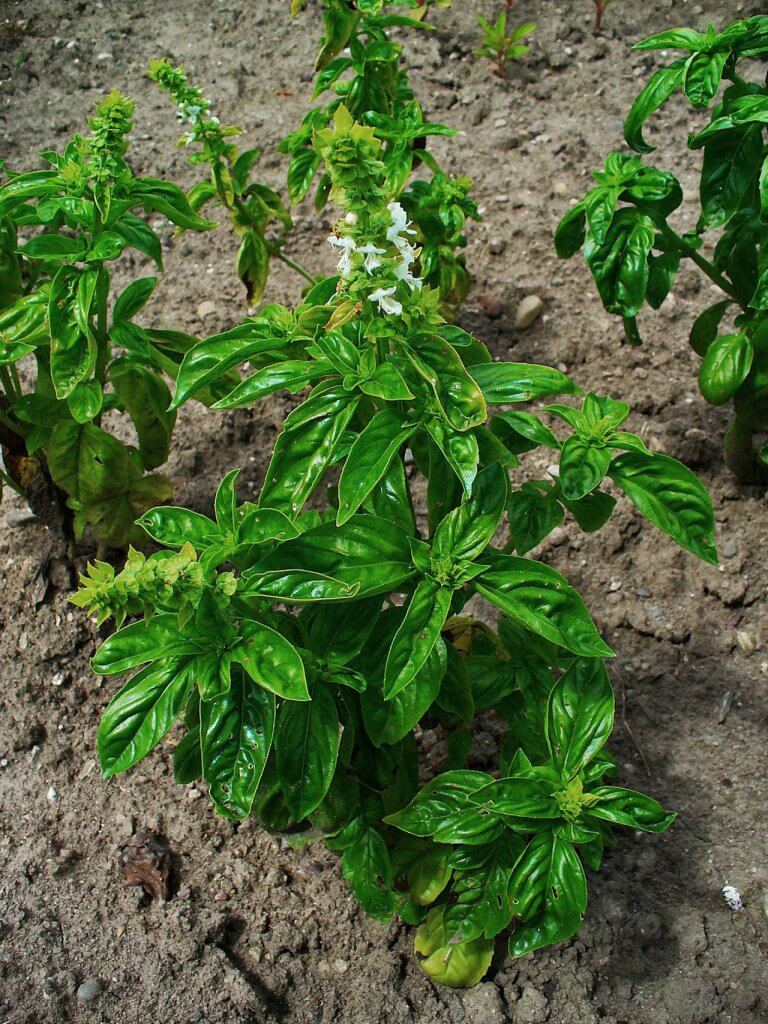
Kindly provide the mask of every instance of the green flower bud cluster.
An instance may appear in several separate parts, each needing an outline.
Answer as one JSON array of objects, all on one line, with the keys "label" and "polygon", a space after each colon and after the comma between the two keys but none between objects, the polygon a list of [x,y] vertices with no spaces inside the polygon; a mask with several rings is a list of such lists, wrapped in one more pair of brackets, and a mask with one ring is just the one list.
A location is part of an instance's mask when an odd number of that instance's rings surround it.
[{"label": "green flower bud cluster", "polygon": [[386,175],[384,164],[379,157],[381,142],[376,136],[373,128],[356,123],[346,107],[342,105],[336,111],[333,126],[315,132],[313,142],[315,150],[324,159],[332,184],[331,195],[345,210],[360,214],[387,197],[384,188]]},{"label": "green flower bud cluster", "polygon": [[[114,616],[118,627],[128,616],[149,614],[157,610],[183,613],[194,608],[199,601],[205,584],[204,572],[191,545],[187,544],[178,552],[161,551],[148,557],[130,547],[125,567],[118,574],[110,564],[100,561],[88,565],[87,574],[80,575],[80,589],[68,600],[96,616],[99,624]],[[231,597],[237,589],[237,580],[232,572],[218,574],[213,585],[215,591],[222,597]]]},{"label": "green flower bud cluster", "polygon": [[97,189],[111,184],[130,174],[122,158],[127,148],[126,138],[133,126],[134,103],[115,89],[105,97],[96,107],[93,115],[87,120],[92,134],[84,140],[83,153],[87,178],[92,182]]},{"label": "green flower bud cluster", "polygon": [[222,125],[217,117],[210,114],[212,102],[205,97],[200,89],[190,84],[182,64],[175,68],[167,59],[150,61],[148,76],[177,103],[177,117],[180,124],[189,126],[178,142],[180,147],[198,143],[203,151],[190,159],[192,164],[207,162],[217,158],[236,159],[236,149],[224,139],[241,134],[237,126]]}]

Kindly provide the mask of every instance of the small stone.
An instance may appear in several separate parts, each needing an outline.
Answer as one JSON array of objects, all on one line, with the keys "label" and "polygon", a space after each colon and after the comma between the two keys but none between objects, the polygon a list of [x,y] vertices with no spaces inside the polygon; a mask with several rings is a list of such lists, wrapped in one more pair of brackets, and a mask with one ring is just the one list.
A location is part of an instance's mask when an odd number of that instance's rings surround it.
[{"label": "small stone", "polygon": [[333,963],[333,970],[338,974],[344,974],[348,971],[349,967],[349,962],[343,959],[336,959]]},{"label": "small stone", "polygon": [[522,140],[520,136],[513,133],[500,135],[497,144],[497,148],[503,151],[509,151],[518,148],[521,144]]},{"label": "small stone", "polygon": [[725,558],[733,558],[737,553],[738,548],[736,543],[733,539],[729,538],[722,543],[720,550],[721,555]]},{"label": "small stone", "polygon": [[563,182],[559,181],[554,183],[553,188],[553,193],[557,196],[563,197],[568,195],[569,190],[567,184]]},{"label": "small stone", "polygon": [[506,239],[494,238],[489,241],[488,247],[489,251],[492,255],[499,255],[503,254],[507,247]]},{"label": "small stone", "polygon": [[747,654],[753,653],[757,648],[758,644],[756,639],[748,630],[736,630],[736,641],[741,651]]},{"label": "small stone", "polygon": [[542,314],[544,310],[544,304],[541,298],[536,295],[530,295],[523,299],[518,307],[515,319],[515,327],[519,330],[524,330],[530,327]]},{"label": "small stone", "polygon": [[499,299],[491,295],[486,294],[478,296],[478,302],[488,318],[493,320],[498,319],[502,316],[503,310],[503,306]]},{"label": "small stone", "polygon": [[196,310],[197,316],[201,319],[205,319],[213,315],[217,312],[217,308],[216,303],[210,300],[205,300],[199,304]]},{"label": "small stone", "polygon": [[48,790],[46,795],[48,801],[51,805],[55,805],[58,801],[58,795],[55,787],[51,786]]},{"label": "small stone", "polygon": [[78,1001],[85,1003],[91,1002],[101,994],[102,990],[102,984],[100,980],[95,978],[85,980],[77,990],[77,997]]}]

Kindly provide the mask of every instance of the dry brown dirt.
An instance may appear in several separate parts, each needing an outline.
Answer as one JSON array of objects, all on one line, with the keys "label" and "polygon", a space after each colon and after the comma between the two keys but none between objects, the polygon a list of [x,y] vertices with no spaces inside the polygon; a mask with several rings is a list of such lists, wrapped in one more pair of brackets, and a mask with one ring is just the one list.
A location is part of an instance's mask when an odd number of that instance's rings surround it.
[{"label": "dry brown dirt", "polygon": [[[578,586],[618,655],[611,668],[622,714],[614,743],[624,783],[648,790],[680,814],[671,831],[658,838],[625,834],[592,884],[587,920],[575,940],[516,962],[500,961],[485,984],[465,993],[435,988],[413,963],[409,928],[368,921],[351,898],[333,857],[317,846],[295,852],[251,823],[236,827],[214,816],[201,790],[174,786],[167,748],[152,755],[133,772],[104,784],[96,766],[95,726],[114,685],[96,680],[87,666],[99,638],[91,622],[66,603],[71,574],[59,538],[8,500],[0,522],[0,1024],[135,1024],[388,1023],[520,1024],[756,1024],[768,1015],[766,952],[766,731],[768,712],[766,497],[759,489],[739,487],[721,465],[724,413],[706,405],[696,391],[697,360],[685,341],[692,319],[710,298],[710,286],[688,269],[662,313],[644,317],[646,344],[640,351],[622,346],[619,325],[603,312],[582,262],[558,263],[551,244],[554,225],[608,150],[621,146],[621,122],[655,58],[630,51],[632,43],[655,30],[764,12],[761,2],[658,0],[612,3],[602,38],[591,37],[589,0],[517,3],[514,17],[539,21],[530,55],[501,83],[470,53],[476,44],[475,14],[493,14],[492,2],[457,2],[452,11],[435,11],[436,33],[403,40],[418,94],[430,114],[458,129],[459,136],[434,147],[448,169],[472,175],[486,221],[470,228],[469,258],[477,284],[459,319],[502,356],[561,365],[583,386],[633,403],[633,428],[701,474],[714,495],[722,567],[707,567],[678,550],[623,503],[609,527],[594,537],[559,528],[540,553]],[[305,111],[320,17],[314,8],[292,23],[284,0],[109,0],[0,2],[0,91],[0,154],[20,171],[34,167],[37,150],[62,146],[100,95],[114,85],[137,100],[132,162],[138,173],[168,176],[189,186],[196,177],[174,145],[178,130],[171,109],[143,74],[150,57],[167,55],[181,62],[215,100],[222,119],[244,125],[246,144],[264,148],[259,170],[272,185],[283,184],[285,165],[276,145]],[[190,405],[182,411],[168,470],[177,482],[177,501],[208,511],[220,475],[239,465],[243,495],[257,486],[288,403],[276,398],[233,416]],[[233,268],[234,242],[224,228],[204,237],[177,237],[162,227],[167,273],[146,312],[147,324],[182,328],[203,336],[235,324],[245,312]],[[146,900],[123,884],[118,851],[142,825],[161,831],[172,845],[177,892],[168,902]],[[655,137],[658,163],[679,173],[687,192],[679,223],[693,225],[697,158],[683,147],[690,114],[673,103]],[[301,207],[290,249],[315,268],[331,266],[324,240],[330,220]],[[542,296],[547,314],[525,333],[513,330],[516,303],[528,293]],[[269,299],[293,302],[299,284],[280,267],[269,286]],[[726,881],[741,888],[746,909],[732,914],[720,894]],[[76,990],[89,980],[101,991],[85,1003]],[[203,321],[196,311],[205,299],[215,304]],[[124,272],[145,270],[139,257]]]}]

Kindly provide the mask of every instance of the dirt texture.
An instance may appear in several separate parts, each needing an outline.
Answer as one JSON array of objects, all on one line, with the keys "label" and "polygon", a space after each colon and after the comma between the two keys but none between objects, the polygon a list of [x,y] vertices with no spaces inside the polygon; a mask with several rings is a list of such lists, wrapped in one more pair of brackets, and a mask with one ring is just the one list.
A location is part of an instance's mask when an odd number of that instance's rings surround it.
[{"label": "dirt texture", "polygon": [[[620,324],[604,313],[582,260],[560,263],[553,253],[552,230],[606,152],[621,145],[621,121],[658,58],[630,50],[642,36],[679,24],[722,23],[766,10],[757,2],[661,0],[610,4],[602,37],[592,37],[589,0],[516,3],[513,18],[539,21],[530,55],[499,82],[471,52],[477,44],[476,14],[494,15],[494,3],[455,0],[453,11],[434,11],[437,33],[402,36],[417,93],[430,114],[460,131],[433,147],[447,169],[471,175],[486,220],[470,227],[469,262],[477,281],[459,320],[504,358],[557,364],[586,388],[632,402],[632,428],[700,473],[714,495],[722,566],[709,568],[680,551],[622,500],[610,525],[594,537],[582,535],[573,522],[557,529],[539,553],[579,587],[617,657],[610,667],[620,710],[614,744],[624,784],[647,790],[680,815],[668,833],[656,838],[623,832],[598,878],[590,873],[591,899],[585,924],[573,941],[513,963],[501,957],[486,982],[468,993],[438,989],[420,972],[411,954],[412,929],[369,921],[355,904],[331,855],[318,845],[296,852],[250,823],[236,827],[214,815],[201,789],[175,787],[167,745],[126,775],[102,783],[96,761],[96,727],[115,683],[97,681],[87,666],[99,638],[93,623],[66,602],[73,577],[60,536],[8,499],[0,519],[0,1024],[193,1024],[448,1022],[452,1024],[706,1024],[755,1024],[768,1018],[766,786],[768,521],[765,493],[736,484],[723,467],[721,441],[726,413],[705,405],[695,386],[698,358],[688,349],[687,334],[694,315],[711,301],[709,283],[687,268],[660,313],[644,315],[645,346],[635,350],[622,343]],[[110,0],[0,2],[0,154],[18,171],[33,168],[37,150],[63,146],[98,97],[114,85],[137,100],[131,161],[136,171],[192,184],[197,175],[174,146],[178,130],[171,107],[144,75],[150,57],[170,55],[213,97],[222,120],[245,126],[244,144],[261,146],[260,175],[274,187],[284,184],[285,164],[276,147],[306,109],[320,20],[315,6],[291,23],[287,0]],[[181,411],[170,463],[177,501],[207,512],[223,472],[241,466],[242,497],[257,488],[289,402],[278,397],[232,415],[190,404]],[[224,225],[212,235],[176,237],[168,224],[161,228],[167,272],[144,315],[146,323],[208,335],[237,323],[246,311],[232,264],[236,245]],[[677,222],[684,229],[694,224],[697,156],[685,150],[688,108],[675,101],[651,131],[658,164],[679,174],[687,191]],[[147,842],[158,859],[166,841],[170,849],[168,901],[125,883],[126,855]],[[317,217],[308,205],[299,209],[289,250],[318,270],[332,265],[326,241],[333,211]],[[267,298],[294,303],[301,285],[288,269],[275,268]],[[545,314],[524,332],[514,330],[516,307],[527,294],[541,297]],[[729,911],[720,889],[728,882],[742,890],[744,910]],[[532,457],[523,466],[533,479],[546,473],[546,460]],[[142,258],[128,256],[123,271],[150,273]]]}]

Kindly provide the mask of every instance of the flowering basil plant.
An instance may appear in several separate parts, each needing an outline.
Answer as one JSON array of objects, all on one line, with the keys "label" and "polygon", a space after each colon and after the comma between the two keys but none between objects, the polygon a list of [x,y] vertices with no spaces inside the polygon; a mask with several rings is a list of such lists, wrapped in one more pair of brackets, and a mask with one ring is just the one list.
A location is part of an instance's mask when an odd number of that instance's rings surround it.
[{"label": "flowering basil plant", "polygon": [[[396,26],[431,31],[425,19],[430,3],[413,0],[391,4],[378,0],[322,0],[325,33],[316,65],[317,75],[312,96],[314,100],[330,92],[336,95],[324,106],[312,107],[299,128],[285,139],[280,149],[290,155],[287,183],[291,202],[299,203],[307,196],[323,164],[314,142],[315,132],[328,127],[342,103],[356,121],[374,128],[381,143],[380,158],[385,165],[387,178],[412,222],[419,249],[419,271],[424,283],[439,289],[446,314],[451,318],[468,293],[472,282],[461,251],[467,243],[462,231],[467,219],[481,219],[471,194],[471,179],[446,175],[427,148],[428,137],[455,135],[451,128],[428,121],[410,86],[407,72],[401,62],[402,47],[389,39],[387,30]],[[316,210],[325,207],[332,184],[328,171],[320,173],[314,199]],[[423,167],[432,172],[429,180],[417,179],[404,188],[414,170]],[[292,13],[297,14],[304,2],[293,0]],[[436,6],[450,6],[450,0],[441,0]]]},{"label": "flowering basil plant", "polygon": [[[656,310],[670,293],[683,260],[693,261],[723,295],[699,315],[690,332],[690,344],[700,357],[699,384],[704,399],[717,406],[732,401],[734,416],[724,438],[727,465],[742,481],[759,483],[768,480],[768,444],[758,447],[755,439],[768,432],[768,192],[768,86],[745,80],[738,72],[739,61],[768,58],[768,15],[735,21],[722,32],[672,29],[641,42],[638,50],[681,50],[685,55],[658,69],[636,100],[625,123],[625,140],[638,155],[610,153],[602,171],[595,173],[596,186],[564,216],[555,234],[558,254],[566,259],[582,248],[606,310],[623,316],[629,341],[641,343],[636,318],[646,303]],[[701,212],[694,230],[680,235],[668,221],[683,200],[682,188],[674,175],[647,164],[643,157],[654,150],[643,137],[644,123],[679,90],[696,109],[707,108],[717,99],[708,125],[688,137],[688,147],[703,152],[700,186]],[[720,232],[711,260],[702,250],[707,232]]]},{"label": "flowering basil plant", "polygon": [[[156,276],[137,278],[116,296],[112,295],[110,266],[130,247],[149,257],[162,270],[161,240],[140,213],[157,213],[182,228],[203,232],[214,225],[198,216],[179,187],[160,179],[135,177],[125,160],[134,104],[114,91],[97,106],[85,137],[77,135],[63,151],[40,154],[49,167],[18,175],[7,170],[0,188],[0,438],[5,466],[0,479],[26,497],[42,493],[37,484],[45,476],[61,491],[73,513],[76,535],[89,526],[102,541],[119,547],[142,536],[134,521],[144,510],[171,497],[170,481],[152,471],[166,461],[176,413],[168,410],[171,395],[164,376],[174,377],[183,356],[198,340],[178,331],[140,328],[133,320],[154,292]],[[138,447],[126,445],[101,425],[104,414],[114,410],[128,415],[135,429]],[[220,388],[197,393],[202,400],[212,401],[224,392]]]},{"label": "flowering basil plant", "polygon": [[[266,827],[302,841],[321,838],[341,856],[344,875],[366,912],[386,922],[394,913],[418,926],[414,945],[424,972],[449,986],[474,985],[488,970],[498,936],[506,935],[512,957],[573,936],[587,911],[586,866],[597,869],[617,825],[661,833],[674,819],[651,798],[605,781],[617,768],[606,746],[613,728],[614,699],[603,661],[612,655],[578,594],[556,570],[527,556],[569,512],[586,532],[600,528],[614,510],[611,483],[681,546],[714,564],[713,513],[707,493],[692,472],[622,428],[630,410],[621,401],[581,392],[565,374],[545,366],[493,361],[483,343],[442,317],[439,292],[419,278],[418,237],[388,176],[382,142],[341,105],[332,124],[315,131],[313,143],[342,212],[329,241],[338,257],[338,274],[315,285],[295,311],[272,305],[233,330],[201,342],[186,355],[177,377],[176,405],[247,361],[252,371],[217,404],[232,409],[281,390],[309,393],[290,412],[274,447],[257,503],[236,499],[237,470],[227,475],[216,493],[214,518],[174,506],[151,509],[139,522],[161,549],[148,557],[133,551],[121,573],[104,563],[91,565],[73,602],[120,627],[98,648],[92,668],[105,676],[136,672],[111,700],[100,725],[97,748],[105,778],[124,771],[146,756],[180,720],[184,729],[173,754],[177,781],[205,780],[217,811],[235,821],[254,814]],[[478,770],[472,741],[479,716],[500,715],[508,729],[492,771]],[[543,445],[560,466],[550,479],[511,484],[520,456]],[[444,741],[439,760],[422,763],[417,736],[439,727]],[[523,410],[524,403],[563,396],[578,400]],[[472,596],[487,604],[482,617],[466,612]],[[542,417],[567,428],[562,438]]]}]

